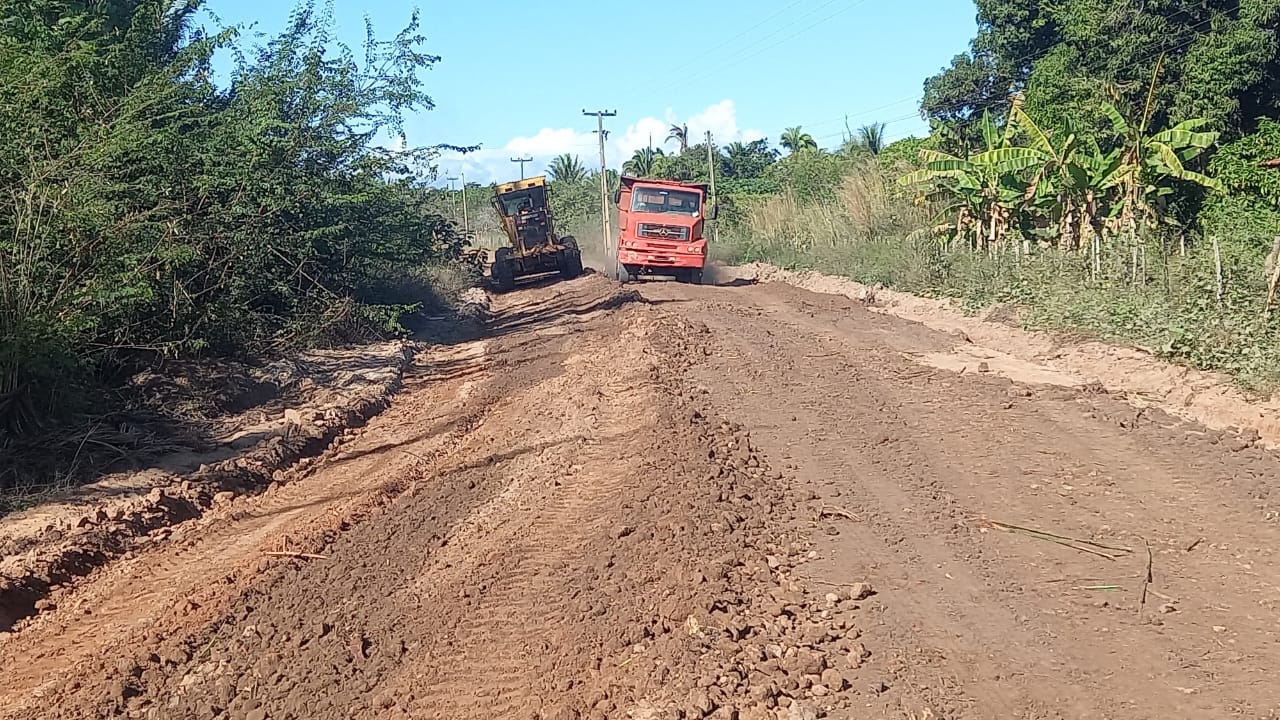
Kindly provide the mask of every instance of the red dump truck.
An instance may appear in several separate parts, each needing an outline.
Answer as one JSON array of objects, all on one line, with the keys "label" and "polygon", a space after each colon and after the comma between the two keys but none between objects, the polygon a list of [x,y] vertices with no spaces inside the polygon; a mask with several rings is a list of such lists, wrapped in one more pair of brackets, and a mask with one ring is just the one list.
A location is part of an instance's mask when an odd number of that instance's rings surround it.
[{"label": "red dump truck", "polygon": [[705,184],[635,178],[624,175],[614,199],[619,211],[616,266],[618,279],[624,282],[646,275],[671,276],[682,282],[701,283],[707,256],[707,241],[704,235],[706,220],[715,220],[716,208],[706,208],[709,187]]}]

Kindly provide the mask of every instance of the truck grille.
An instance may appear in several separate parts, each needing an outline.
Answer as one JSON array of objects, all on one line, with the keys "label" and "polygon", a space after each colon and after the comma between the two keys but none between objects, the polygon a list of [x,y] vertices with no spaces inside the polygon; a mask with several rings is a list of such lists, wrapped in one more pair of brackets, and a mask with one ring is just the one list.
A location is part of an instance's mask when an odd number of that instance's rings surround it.
[{"label": "truck grille", "polygon": [[684,227],[656,224],[640,223],[637,228],[637,235],[641,238],[676,241],[688,241],[689,229]]}]

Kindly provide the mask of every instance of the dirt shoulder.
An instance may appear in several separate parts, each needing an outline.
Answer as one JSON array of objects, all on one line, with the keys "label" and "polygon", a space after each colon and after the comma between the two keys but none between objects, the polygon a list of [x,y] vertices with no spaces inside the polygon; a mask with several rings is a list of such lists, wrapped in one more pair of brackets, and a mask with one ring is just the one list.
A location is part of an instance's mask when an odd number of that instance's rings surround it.
[{"label": "dirt shoulder", "polygon": [[645,293],[656,301],[677,300],[682,313],[705,318],[718,345],[692,375],[712,390],[715,410],[750,427],[766,456],[815,493],[822,517],[816,539],[820,559],[803,571],[812,583],[870,581],[878,593],[867,607],[868,679],[887,685],[894,718],[1189,718],[1264,717],[1280,708],[1280,691],[1266,678],[1280,656],[1276,499],[1280,462],[1261,448],[1212,441],[1203,428],[1093,386],[1063,387],[1040,380],[1012,381],[993,372],[942,370],[933,360],[956,346],[956,337],[865,308],[861,302],[772,283],[731,289],[654,286]]},{"label": "dirt shoulder", "polygon": [[[45,497],[33,508],[0,517],[0,631],[13,629],[17,623],[48,606],[47,596],[59,587],[140,546],[165,538],[174,525],[196,518],[242,494],[253,494],[297,477],[296,464],[313,458],[337,439],[385,408],[389,397],[399,389],[405,368],[412,362],[413,345],[395,342],[307,354],[242,376],[248,389],[236,403],[245,407],[204,421],[205,446],[159,457],[147,471],[106,475],[99,481]],[[141,381],[164,395],[160,387],[173,385],[155,376]]]},{"label": "dirt shoulder", "polygon": [[923,324],[932,329],[953,335],[960,340],[936,355],[933,362],[948,369],[973,372],[981,364],[995,373],[1029,381],[1078,386],[1099,385],[1114,393],[1121,393],[1138,406],[1155,407],[1213,430],[1260,439],[1271,447],[1280,446],[1280,398],[1260,399],[1247,397],[1224,376],[1162,361],[1146,351],[1096,342],[1067,339],[1059,334],[1022,330],[1005,308],[992,308],[977,316],[965,315],[955,301],[930,299],[810,271],[796,272],[761,263],[720,270],[726,280],[738,278],[759,282],[782,282],[817,293],[841,295],[856,300],[871,310]]},{"label": "dirt shoulder", "polygon": [[[367,421],[386,408],[418,356],[431,357],[441,345],[477,336],[488,315],[488,296],[480,289],[470,289],[443,315],[416,314],[409,318],[416,340],[370,343],[312,351],[253,365],[227,361],[171,364],[163,373],[145,372],[131,377],[126,392],[132,405],[147,412],[144,426],[114,430],[153,440],[166,434],[182,440],[164,451],[138,454],[112,444],[113,432],[94,426],[79,440],[73,465],[103,469],[141,463],[145,470],[107,473],[94,482],[25,498],[32,507],[0,516],[0,633],[17,629],[28,618],[55,605],[49,596],[107,563],[168,537],[175,527],[227,506],[238,497],[277,489],[304,476],[324,452],[332,453]],[[84,450],[105,448],[110,458]]]}]

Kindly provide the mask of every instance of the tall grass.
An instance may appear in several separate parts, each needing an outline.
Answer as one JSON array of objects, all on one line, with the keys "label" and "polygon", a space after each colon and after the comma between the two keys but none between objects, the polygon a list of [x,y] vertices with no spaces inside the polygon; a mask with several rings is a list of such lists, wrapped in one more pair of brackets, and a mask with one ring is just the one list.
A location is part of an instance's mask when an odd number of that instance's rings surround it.
[{"label": "tall grass", "polygon": [[1267,394],[1280,386],[1280,321],[1265,312],[1265,248],[1253,238],[1224,238],[1220,244],[1222,276],[1209,243],[1192,244],[1184,256],[1176,245],[1147,242],[1137,274],[1133,275],[1129,248],[1117,248],[1103,256],[1104,277],[1093,278],[1084,257],[1036,246],[1026,255],[1011,244],[1009,251],[992,254],[949,249],[930,231],[931,219],[926,211],[893,191],[889,174],[872,162],[855,167],[839,186],[834,204],[805,204],[790,193],[748,202],[738,223],[722,231],[716,258],[729,263],[763,261],[794,269],[810,269],[927,296],[959,299],[970,312],[995,304],[1016,304],[1027,327],[1082,333],[1112,342],[1143,347],[1172,360],[1229,374],[1246,390]]},{"label": "tall grass", "polygon": [[927,217],[922,209],[894,193],[884,172],[874,163],[854,165],[835,190],[835,203],[804,203],[791,191],[761,199],[747,200],[744,221],[729,232],[731,243],[762,257],[793,254],[807,254],[826,249],[836,249],[855,244],[916,236],[927,223]]}]

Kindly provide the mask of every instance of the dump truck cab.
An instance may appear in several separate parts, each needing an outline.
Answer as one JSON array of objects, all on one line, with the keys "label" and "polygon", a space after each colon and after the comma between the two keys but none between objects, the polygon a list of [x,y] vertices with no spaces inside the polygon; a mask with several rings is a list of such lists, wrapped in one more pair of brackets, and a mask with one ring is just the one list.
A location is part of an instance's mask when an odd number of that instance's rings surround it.
[{"label": "dump truck cab", "polygon": [[708,188],[707,184],[647,179],[623,176],[615,199],[619,215],[619,231],[617,247],[618,278],[624,281],[644,275],[669,275],[683,282],[700,282],[707,258],[707,243],[704,233],[707,218],[714,219],[715,209],[707,209]]},{"label": "dump truck cab", "polygon": [[499,248],[495,251],[490,273],[493,283],[501,293],[513,289],[517,278],[557,271],[565,279],[576,277],[583,272],[580,250],[574,237],[558,237],[555,231],[552,213],[549,206],[549,187],[544,175],[497,185],[491,203],[499,218],[500,224],[507,237],[508,246]]}]

